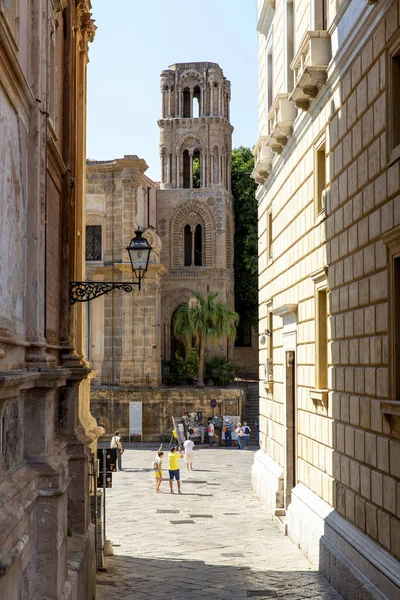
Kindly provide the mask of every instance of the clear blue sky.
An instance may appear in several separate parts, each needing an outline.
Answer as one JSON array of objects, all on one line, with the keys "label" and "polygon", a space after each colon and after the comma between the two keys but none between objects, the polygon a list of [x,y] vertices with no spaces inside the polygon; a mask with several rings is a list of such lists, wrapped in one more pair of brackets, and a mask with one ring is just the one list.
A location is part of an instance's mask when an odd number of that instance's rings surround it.
[{"label": "clear blue sky", "polygon": [[88,66],[88,123],[87,158],[103,160],[121,157],[125,154],[135,154],[145,159],[149,167],[146,174],[154,180],[159,181],[158,120],[161,115],[160,72],[172,64],[180,62],[207,61],[218,63],[232,84],[231,121],[234,127],[233,146],[253,146],[257,139],[257,57],[256,0],[146,0],[92,0],[93,17],[98,27],[94,41],[90,46],[90,62]]}]

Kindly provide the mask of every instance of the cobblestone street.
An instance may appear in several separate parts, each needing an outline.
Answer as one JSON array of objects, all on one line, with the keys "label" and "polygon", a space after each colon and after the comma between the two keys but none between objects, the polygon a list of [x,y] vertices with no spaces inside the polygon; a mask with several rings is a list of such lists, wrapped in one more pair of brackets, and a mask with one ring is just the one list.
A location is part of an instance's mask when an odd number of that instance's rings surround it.
[{"label": "cobblestone street", "polygon": [[281,598],[285,600],[341,600],[339,596],[315,570],[295,545],[283,535],[253,494],[251,488],[251,467],[253,460],[253,450],[241,451],[234,449],[200,449],[194,453],[194,472],[187,472],[181,459],[182,495],[169,493],[167,460],[164,456],[164,478],[160,494],[155,494],[155,483],[151,465],[155,452],[147,449],[127,449],[123,456],[123,471],[113,474],[113,488],[107,492],[107,537],[113,543],[115,556],[106,558],[107,572],[98,575],[97,600],[198,600],[206,598],[216,600],[255,598]]}]

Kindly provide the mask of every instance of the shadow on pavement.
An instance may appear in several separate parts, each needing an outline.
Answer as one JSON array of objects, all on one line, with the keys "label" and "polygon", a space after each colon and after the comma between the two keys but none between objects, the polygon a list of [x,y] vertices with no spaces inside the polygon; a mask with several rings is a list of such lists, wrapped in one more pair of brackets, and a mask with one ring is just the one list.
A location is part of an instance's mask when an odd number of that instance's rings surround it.
[{"label": "shadow on pavement", "polygon": [[238,600],[252,597],[260,600],[274,598],[286,600],[340,600],[340,596],[331,589],[321,575],[313,571],[286,571],[258,570],[243,566],[230,564],[234,554],[239,564],[242,553],[228,553],[225,558],[220,549],[210,549],[210,562],[213,558],[223,564],[208,564],[199,560],[183,560],[179,558],[136,558],[131,556],[117,555],[106,559],[107,573],[97,574],[97,600],[203,600],[207,598],[211,600]]}]

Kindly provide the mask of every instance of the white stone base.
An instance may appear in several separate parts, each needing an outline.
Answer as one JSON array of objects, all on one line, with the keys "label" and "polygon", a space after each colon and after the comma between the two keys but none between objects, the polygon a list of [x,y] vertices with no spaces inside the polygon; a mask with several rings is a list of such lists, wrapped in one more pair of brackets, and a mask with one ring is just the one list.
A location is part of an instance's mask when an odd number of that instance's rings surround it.
[{"label": "white stone base", "polygon": [[283,487],[284,483],[283,478],[284,469],[262,450],[258,450],[255,455],[252,470],[252,487],[256,495],[272,514],[275,515],[276,509],[283,509]]},{"label": "white stone base", "polygon": [[310,561],[318,566],[321,572],[345,600],[398,600],[400,596],[400,562],[371,538],[341,515],[304,485],[300,484],[292,490],[292,500],[287,512],[288,534],[294,542],[298,544]]}]

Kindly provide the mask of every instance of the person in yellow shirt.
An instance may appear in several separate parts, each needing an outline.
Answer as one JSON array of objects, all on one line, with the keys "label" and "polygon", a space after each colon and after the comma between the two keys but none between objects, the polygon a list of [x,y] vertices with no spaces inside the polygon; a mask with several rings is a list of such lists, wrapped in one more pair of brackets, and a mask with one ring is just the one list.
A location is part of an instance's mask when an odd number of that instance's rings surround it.
[{"label": "person in yellow shirt", "polygon": [[169,479],[171,493],[174,493],[173,486],[173,482],[174,478],[177,481],[178,493],[181,494],[180,474],[179,465],[179,458],[183,458],[183,454],[180,446],[176,447],[172,447],[168,456],[169,469],[169,473],[170,481]]}]

